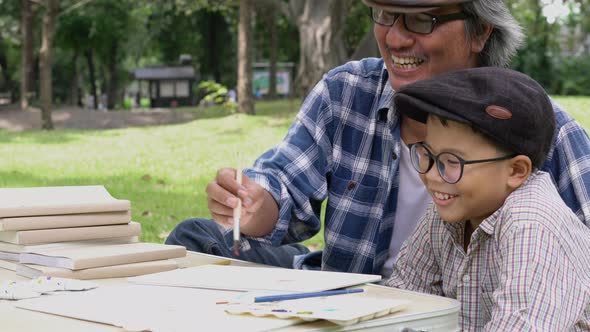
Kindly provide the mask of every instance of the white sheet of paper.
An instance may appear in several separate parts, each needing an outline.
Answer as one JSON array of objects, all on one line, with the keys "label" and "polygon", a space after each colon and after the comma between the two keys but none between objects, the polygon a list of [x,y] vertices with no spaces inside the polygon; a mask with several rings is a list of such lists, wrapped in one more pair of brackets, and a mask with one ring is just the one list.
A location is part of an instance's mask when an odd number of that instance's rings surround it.
[{"label": "white sheet of paper", "polygon": [[197,331],[203,329],[221,331],[262,331],[282,328],[303,322],[298,319],[285,319],[266,317],[256,317],[244,315],[234,315],[224,312],[224,306],[215,303],[221,301],[226,301],[236,296],[236,292],[213,290],[147,286],[137,285],[104,287],[79,293],[71,293],[20,301],[15,305],[20,308],[112,325],[124,328],[128,331],[143,331],[166,332]]},{"label": "white sheet of paper", "polygon": [[382,279],[380,275],[374,275],[319,271],[285,269],[279,268],[268,268],[237,266],[204,265],[196,267],[176,270],[136,277],[128,278],[130,282],[140,284],[213,289],[243,291],[270,291],[303,292],[321,291],[346,287],[378,281]]}]

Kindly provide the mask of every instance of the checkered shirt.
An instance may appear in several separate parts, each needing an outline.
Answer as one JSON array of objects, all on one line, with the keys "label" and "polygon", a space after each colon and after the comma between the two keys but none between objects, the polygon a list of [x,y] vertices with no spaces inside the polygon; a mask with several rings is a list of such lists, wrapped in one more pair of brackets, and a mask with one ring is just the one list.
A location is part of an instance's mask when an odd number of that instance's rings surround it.
[{"label": "checkered shirt", "polygon": [[518,189],[511,194],[500,209],[484,220],[474,232],[466,253],[463,244],[465,222],[447,223],[442,220],[432,204],[413,235],[404,243],[394,267],[394,272],[386,284],[390,286],[455,298],[461,303],[460,324],[464,331],[571,331],[590,331],[590,231],[562,201],[549,175],[544,172],[536,172]]}]

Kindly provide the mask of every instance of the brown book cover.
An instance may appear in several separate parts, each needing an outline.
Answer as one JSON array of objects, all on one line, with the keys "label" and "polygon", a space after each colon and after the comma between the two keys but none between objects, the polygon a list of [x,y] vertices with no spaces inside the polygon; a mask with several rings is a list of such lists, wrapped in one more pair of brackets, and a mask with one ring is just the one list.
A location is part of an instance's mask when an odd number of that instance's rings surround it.
[{"label": "brown book cover", "polygon": [[128,244],[105,245],[92,247],[60,249],[53,249],[30,253],[24,253],[20,255],[20,263],[27,264],[33,264],[77,270],[98,267],[134,263],[183,257],[187,254],[185,247],[173,245],[169,245],[153,243],[134,243]]},{"label": "brown book cover", "polygon": [[52,215],[86,213],[117,211],[125,211],[130,210],[130,201],[115,199],[108,192],[104,186],[65,186],[61,187],[40,187],[18,188],[0,188],[0,217],[36,216],[41,215]]},{"label": "brown book cover", "polygon": [[71,248],[93,246],[105,244],[115,244],[134,243],[139,241],[139,236],[125,236],[123,237],[118,237],[103,239],[95,239],[80,241],[74,241],[58,242],[37,244],[27,245],[4,242],[0,242],[0,251],[19,254],[20,253],[37,251],[49,249],[64,248]]},{"label": "brown book cover", "polygon": [[14,217],[0,218],[0,231],[45,229],[88,226],[108,225],[119,224],[128,224],[131,220],[130,211],[116,211],[112,212],[103,212],[76,214],[55,215],[41,216],[34,216]]},{"label": "brown book cover", "polygon": [[16,273],[18,275],[30,278],[36,278],[42,276],[46,276],[86,280],[93,279],[116,278],[130,277],[159,272],[169,271],[178,268],[178,263],[173,260],[162,260],[134,263],[75,270],[31,264],[16,264]]},{"label": "brown book cover", "polygon": [[116,225],[80,227],[48,229],[13,231],[0,231],[0,241],[18,244],[35,244],[56,242],[73,241],[108,238],[127,236],[138,236],[141,231],[141,225],[133,221],[127,224]]}]

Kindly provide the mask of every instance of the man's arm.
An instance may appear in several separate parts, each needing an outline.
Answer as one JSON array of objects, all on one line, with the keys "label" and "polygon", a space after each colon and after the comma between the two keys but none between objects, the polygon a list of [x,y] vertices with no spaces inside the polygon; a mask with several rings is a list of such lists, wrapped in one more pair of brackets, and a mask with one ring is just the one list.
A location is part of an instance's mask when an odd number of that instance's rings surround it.
[{"label": "man's arm", "polygon": [[242,198],[243,208],[241,219],[241,230],[243,234],[261,238],[262,241],[278,245],[288,242],[298,242],[306,239],[318,232],[321,226],[319,216],[321,203],[327,196],[327,174],[332,151],[330,134],[331,108],[326,82],[320,81],[304,102],[301,109],[284,140],[274,148],[263,154],[256,162],[253,168],[245,169],[242,187],[235,180],[235,169],[227,168],[221,169],[214,180],[207,186],[208,206],[215,221],[228,226],[232,224],[233,209],[238,205],[237,197]]},{"label": "man's arm", "polygon": [[586,226],[590,227],[590,139],[584,128],[569,115],[565,112],[552,100],[556,116],[557,128],[553,146],[548,158],[542,168],[546,172],[550,173],[558,189],[560,195],[564,201],[570,208]]}]

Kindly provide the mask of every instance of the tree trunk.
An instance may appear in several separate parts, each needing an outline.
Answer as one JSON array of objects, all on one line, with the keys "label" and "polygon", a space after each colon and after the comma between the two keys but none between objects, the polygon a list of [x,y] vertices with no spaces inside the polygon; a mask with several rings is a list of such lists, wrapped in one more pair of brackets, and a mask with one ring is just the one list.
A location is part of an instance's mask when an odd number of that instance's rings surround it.
[{"label": "tree trunk", "polygon": [[53,129],[53,123],[51,118],[52,106],[52,45],[53,41],[56,17],[58,9],[58,0],[46,0],[46,6],[43,21],[43,30],[42,43],[40,51],[41,83],[41,87],[40,91],[41,97],[42,119],[42,128],[48,130]]},{"label": "tree trunk", "polygon": [[85,55],[89,72],[89,77],[91,89],[90,93],[92,97],[93,101],[93,105],[87,105],[90,106],[95,110],[98,108],[98,103],[96,83],[95,70],[93,51],[91,48],[90,48],[85,51]]},{"label": "tree trunk", "polygon": [[373,33],[373,29],[370,29],[363,37],[357,46],[354,52],[348,60],[358,60],[369,57],[380,57],[378,46]]},{"label": "tree trunk", "polygon": [[21,73],[20,96],[20,107],[24,112],[28,107],[29,92],[31,89],[31,85],[33,69],[33,21],[34,11],[33,11],[30,0],[21,0],[21,31],[22,37],[21,60]]},{"label": "tree trunk", "polygon": [[118,43],[114,42],[111,46],[109,55],[108,74],[109,79],[109,83],[107,87],[107,105],[103,105],[108,109],[114,109],[116,104],[117,98],[118,84],[117,63]]},{"label": "tree trunk", "polygon": [[252,8],[252,0],[240,0],[238,34],[238,108],[238,112],[249,114],[255,114],[255,111],[252,88],[253,88],[251,49],[251,38],[252,30],[251,26]]},{"label": "tree trunk", "polygon": [[78,51],[74,49],[74,53],[72,57],[72,63],[71,61],[72,71],[70,89],[68,100],[69,104],[74,106],[79,104],[79,86],[78,63]]},{"label": "tree trunk", "polygon": [[339,0],[306,0],[301,12],[298,16],[296,21],[299,29],[300,43],[300,58],[295,83],[296,94],[301,96],[307,94],[326,72],[335,67],[344,63],[348,59],[343,41],[343,32],[344,20],[347,10],[347,1]]},{"label": "tree trunk", "polygon": [[277,99],[277,81],[276,77],[277,73],[277,61],[278,35],[278,31],[276,15],[276,11],[274,6],[270,6],[267,15],[267,22],[269,37],[269,82],[268,99]]},{"label": "tree trunk", "polygon": [[9,92],[10,96],[10,104],[14,101],[15,96],[17,92],[15,88],[15,84],[10,76],[8,60],[6,53],[6,49],[4,44],[4,40],[0,37],[0,68],[2,72],[2,76],[4,83],[3,89]]},{"label": "tree trunk", "polygon": [[220,51],[224,46],[223,44],[225,41],[221,39],[225,30],[225,22],[223,17],[220,13],[212,12],[207,15],[208,25],[207,45],[209,45],[208,50],[208,56],[209,70],[211,70],[215,82],[222,83],[222,71],[220,58],[221,58]]}]

